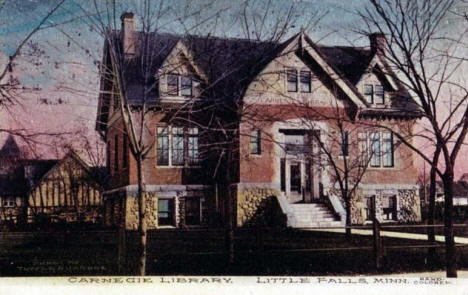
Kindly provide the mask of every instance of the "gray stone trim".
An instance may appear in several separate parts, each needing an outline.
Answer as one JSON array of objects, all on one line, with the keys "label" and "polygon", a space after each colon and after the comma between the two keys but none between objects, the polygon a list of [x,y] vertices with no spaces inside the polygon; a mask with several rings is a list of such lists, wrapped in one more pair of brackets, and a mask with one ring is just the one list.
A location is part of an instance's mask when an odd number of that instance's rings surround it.
[{"label": "gray stone trim", "polygon": [[274,183],[269,183],[271,182],[265,183],[251,183],[241,182],[239,183],[233,183],[229,185],[230,188],[235,187],[239,189],[280,189],[280,186]]},{"label": "gray stone trim", "polygon": [[[179,194],[182,193],[188,196],[192,192],[199,191],[199,192],[207,190],[212,189],[212,185],[146,185],[146,190],[149,192],[156,192],[161,193],[168,192],[172,193],[175,192]],[[104,192],[104,194],[110,194],[118,192],[124,192],[130,194],[136,193],[138,189],[138,185],[129,185],[126,186],[110,190]]]}]

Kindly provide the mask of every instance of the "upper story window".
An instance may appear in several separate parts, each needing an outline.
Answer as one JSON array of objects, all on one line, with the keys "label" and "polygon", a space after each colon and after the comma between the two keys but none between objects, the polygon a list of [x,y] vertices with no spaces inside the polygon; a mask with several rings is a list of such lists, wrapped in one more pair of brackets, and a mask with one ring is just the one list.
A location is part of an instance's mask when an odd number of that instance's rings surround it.
[{"label": "upper story window", "polygon": [[16,204],[15,197],[4,197],[2,203],[3,207],[6,208],[11,208],[16,206]]},{"label": "upper story window", "polygon": [[260,129],[255,129],[251,132],[250,141],[250,154],[259,155],[260,155],[262,151],[261,144],[261,133]]},{"label": "upper story window", "polygon": [[342,156],[346,156],[345,157],[349,155],[349,133],[348,131],[344,131],[342,132],[341,141],[341,152]]},{"label": "upper story window", "polygon": [[191,128],[174,126],[157,127],[157,166],[195,166],[199,164],[199,137],[198,128]]},{"label": "upper story window", "polygon": [[167,94],[171,96],[184,96],[189,97],[193,96],[193,87],[195,83],[194,82],[193,78],[185,75],[173,74],[168,74],[167,77]]},{"label": "upper story window", "polygon": [[297,70],[295,69],[288,69],[286,70],[287,82],[287,91],[290,92],[297,92],[298,90],[298,83]]},{"label": "upper story window", "polygon": [[300,70],[300,84],[301,92],[308,93],[312,92],[311,91],[311,72],[302,70],[301,72]]},{"label": "upper story window", "polygon": [[394,153],[393,134],[389,132],[372,132],[368,133],[358,133],[358,145],[359,153],[361,158],[361,162],[364,166],[368,164],[372,167],[394,167]]},{"label": "upper story window", "polygon": [[370,104],[384,104],[385,102],[385,96],[384,89],[382,85],[377,85],[368,84],[364,85],[364,95],[366,99],[366,101]]},{"label": "upper story window", "polygon": [[286,68],[286,73],[287,91],[290,92],[295,92],[310,93],[311,91],[311,71],[305,70],[300,70],[298,76],[298,70],[294,68],[288,68],[287,70]]}]

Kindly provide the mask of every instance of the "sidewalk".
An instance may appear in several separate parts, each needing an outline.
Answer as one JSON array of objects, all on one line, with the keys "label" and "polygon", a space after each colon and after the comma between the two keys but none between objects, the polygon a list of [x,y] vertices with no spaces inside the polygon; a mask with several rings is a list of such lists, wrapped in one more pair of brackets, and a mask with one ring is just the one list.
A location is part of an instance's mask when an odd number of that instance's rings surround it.
[{"label": "sidewalk", "polygon": [[[427,234],[409,233],[401,232],[385,231],[381,231],[380,234],[384,237],[398,238],[416,240],[423,240],[427,241]],[[362,229],[352,229],[352,234],[363,235],[373,235],[372,230]],[[345,229],[330,229],[324,228],[322,229],[310,229],[316,231],[333,232],[338,233],[345,233]],[[462,244],[468,244],[468,238],[464,237],[455,237],[455,243]],[[445,240],[444,236],[436,235],[435,237],[437,242],[444,242]]]}]

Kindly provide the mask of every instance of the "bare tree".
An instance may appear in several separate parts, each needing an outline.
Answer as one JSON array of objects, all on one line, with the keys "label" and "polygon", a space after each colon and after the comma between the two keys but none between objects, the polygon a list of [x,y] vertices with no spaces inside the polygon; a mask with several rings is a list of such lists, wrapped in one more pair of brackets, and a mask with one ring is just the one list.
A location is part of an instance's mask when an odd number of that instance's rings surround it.
[{"label": "bare tree", "polygon": [[[416,135],[423,138],[432,145],[433,157],[427,155],[427,151],[396,134],[402,142],[424,159],[431,167],[431,204],[434,196],[436,174],[440,177],[444,185],[445,205],[444,229],[445,235],[447,277],[457,277],[457,272],[453,225],[453,195],[454,171],[460,151],[464,145],[468,128],[468,92],[460,72],[466,71],[466,29],[462,27],[456,35],[450,35],[450,29],[443,26],[448,17],[453,17],[452,10],[457,1],[412,1],[400,0],[394,1],[370,0],[370,5],[364,12],[358,12],[367,28],[366,33],[376,31],[386,36],[386,50],[382,52],[393,71],[398,74],[398,82],[403,84],[417,100],[423,119],[423,129]],[[433,240],[433,232],[429,231],[429,237]],[[430,217],[430,225],[434,218]]]}]

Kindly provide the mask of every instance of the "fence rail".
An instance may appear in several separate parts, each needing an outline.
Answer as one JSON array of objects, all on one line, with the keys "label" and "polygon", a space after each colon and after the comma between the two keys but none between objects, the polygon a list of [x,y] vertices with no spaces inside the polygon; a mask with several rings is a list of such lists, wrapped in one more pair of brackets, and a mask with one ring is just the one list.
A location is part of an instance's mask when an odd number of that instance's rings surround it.
[{"label": "fence rail", "polygon": [[[175,257],[204,257],[215,262],[220,261],[226,265],[232,265],[241,260],[251,259],[257,268],[271,262],[267,257],[274,255],[323,255],[340,255],[348,259],[356,259],[364,254],[372,258],[375,269],[380,272],[385,266],[384,261],[388,251],[415,251],[427,249],[443,249],[443,243],[409,239],[405,240],[380,235],[385,229],[412,228],[441,228],[443,225],[381,225],[376,223],[371,225],[348,227],[354,230],[373,230],[373,235],[360,238],[353,236],[358,241],[348,244],[343,234],[332,232],[337,229],[342,230],[346,227],[312,228],[291,229],[285,228],[272,228],[262,227],[229,229],[217,228],[178,229],[165,229],[148,232],[148,266],[156,263],[158,268],[165,261],[170,261]],[[11,265],[11,260],[17,259],[17,266],[42,259],[55,259],[59,265],[61,260],[76,264],[89,262],[102,263],[107,267],[96,274],[128,274],[133,272],[139,251],[138,232],[119,230],[107,230],[103,231],[19,232],[0,232],[0,275],[5,275],[1,267]],[[468,224],[455,224],[456,228],[468,228]],[[466,249],[467,244],[457,244],[458,249]],[[359,253],[353,258],[351,253]]]}]

